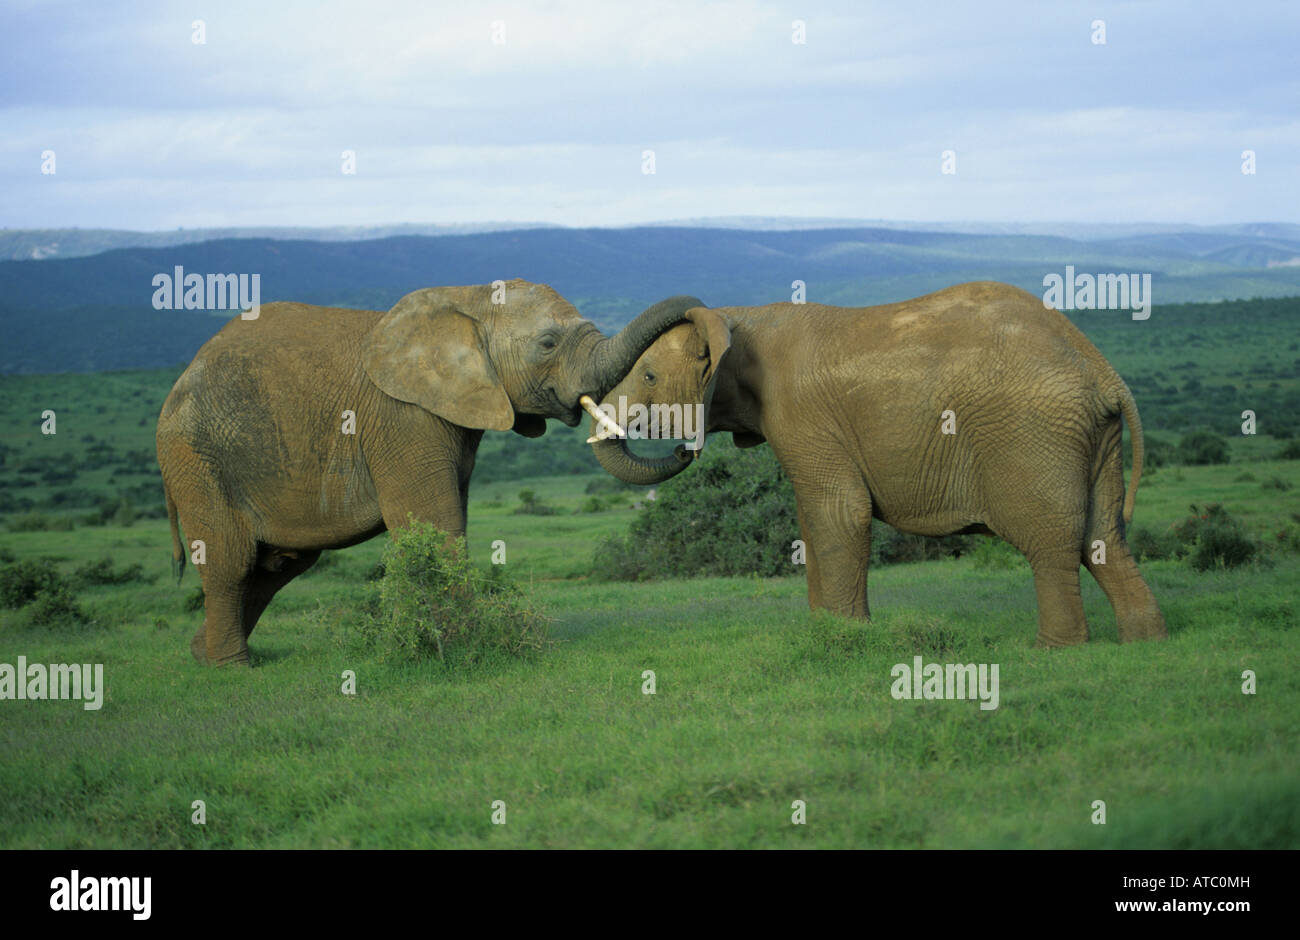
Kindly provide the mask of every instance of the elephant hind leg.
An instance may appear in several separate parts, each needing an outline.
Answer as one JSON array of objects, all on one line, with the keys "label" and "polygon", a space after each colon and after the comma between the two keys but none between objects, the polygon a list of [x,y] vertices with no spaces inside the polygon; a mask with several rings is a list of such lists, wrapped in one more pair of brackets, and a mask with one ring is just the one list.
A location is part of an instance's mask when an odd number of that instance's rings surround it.
[{"label": "elephant hind leg", "polygon": [[1168,637],[1167,627],[1155,597],[1142,577],[1127,544],[1122,523],[1124,492],[1120,451],[1116,448],[1105,460],[1091,494],[1089,528],[1083,555],[1083,562],[1107,596],[1115,612],[1120,643]]},{"label": "elephant hind leg", "polygon": [[1041,647],[1057,647],[1081,644],[1088,640],[1089,632],[1083,609],[1080,591],[1080,568],[1077,548],[1050,552],[1032,552],[1029,558],[1034,577],[1038,608],[1039,626],[1035,645]]},{"label": "elephant hind leg", "polygon": [[250,637],[265,609],[275,594],[292,580],[312,567],[320,557],[321,551],[285,551],[263,548],[259,552],[258,567],[249,575],[249,584],[244,596],[242,624],[245,641]]}]

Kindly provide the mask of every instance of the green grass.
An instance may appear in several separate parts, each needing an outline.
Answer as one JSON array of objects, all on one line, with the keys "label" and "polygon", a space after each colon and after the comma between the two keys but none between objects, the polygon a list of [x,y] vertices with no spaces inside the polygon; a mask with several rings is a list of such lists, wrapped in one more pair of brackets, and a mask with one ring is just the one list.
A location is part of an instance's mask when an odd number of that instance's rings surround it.
[{"label": "green grass", "polygon": [[[1300,557],[1273,553],[1268,564],[1198,575],[1180,562],[1153,562],[1143,568],[1171,627],[1168,643],[1119,646],[1110,605],[1086,574],[1083,594],[1094,642],[1069,650],[1036,650],[1034,592],[1027,568],[977,569],[972,558],[876,568],[870,577],[874,621],[865,625],[808,613],[802,575],[625,584],[583,578],[602,535],[625,529],[633,508],[577,514],[587,476],[476,486],[471,501],[470,547],[476,562],[487,565],[495,538],[507,542],[507,569],[554,622],[555,645],[538,657],[468,669],[386,665],[347,644],[348,628],[383,539],[340,552],[277,596],[253,637],[254,670],[207,670],[191,661],[187,643],[201,616],[183,608],[198,579],[84,589],[79,596],[97,622],[81,630],[35,631],[6,611],[0,630],[0,661],[103,662],[107,687],[103,710],[86,711],[76,702],[0,701],[0,847],[872,847],[1295,848],[1300,846],[1300,801],[1295,729],[1300,722],[1300,640],[1295,629]],[[1159,528],[1183,518],[1190,502],[1223,502],[1259,534],[1300,509],[1300,485],[1281,492],[1260,487],[1273,475],[1300,484],[1300,463],[1279,462],[1161,470],[1139,492],[1137,522]],[[56,555],[64,571],[105,555],[165,575],[169,544],[164,522],[148,519],[132,526],[0,535],[0,546],[19,558]],[[919,654],[928,662],[999,663],[1001,704],[994,712],[967,701],[894,701],[889,669]],[[512,514],[525,486],[563,512],[545,517]],[[356,671],[358,695],[341,695],[343,670]],[[1093,800],[1107,802],[1107,825],[1090,824]],[[789,822],[795,799],[807,802],[807,826]],[[1241,694],[1245,669],[1258,673],[1258,695]],[[507,825],[490,824],[494,800],[507,803]],[[207,804],[207,825],[189,823],[195,799]],[[641,694],[643,670],[656,672],[657,694]],[[1261,482],[1235,480],[1246,469]]]}]

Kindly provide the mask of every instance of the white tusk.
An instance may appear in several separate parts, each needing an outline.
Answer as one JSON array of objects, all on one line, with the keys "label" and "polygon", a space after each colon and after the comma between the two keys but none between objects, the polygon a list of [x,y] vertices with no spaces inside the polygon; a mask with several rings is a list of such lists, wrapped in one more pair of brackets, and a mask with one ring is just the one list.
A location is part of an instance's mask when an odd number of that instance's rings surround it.
[{"label": "white tusk", "polygon": [[587,443],[591,444],[612,437],[625,438],[628,433],[614,421],[602,410],[598,406],[594,400],[588,395],[582,395],[579,400],[584,409],[596,420],[600,427],[600,433],[588,439]]}]

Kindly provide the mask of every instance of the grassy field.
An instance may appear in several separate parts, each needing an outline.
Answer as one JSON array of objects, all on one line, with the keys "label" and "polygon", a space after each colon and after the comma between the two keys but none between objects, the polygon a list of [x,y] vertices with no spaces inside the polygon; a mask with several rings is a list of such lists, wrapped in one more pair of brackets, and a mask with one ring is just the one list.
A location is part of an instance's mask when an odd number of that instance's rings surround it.
[{"label": "grassy field", "polygon": [[[508,574],[553,618],[554,646],[531,658],[464,669],[386,663],[347,644],[348,630],[385,539],[333,554],[278,595],[253,637],[254,670],[205,670],[191,661],[187,644],[202,615],[185,608],[198,580],[191,571],[180,588],[167,576],[169,543],[163,521],[0,535],[0,548],[18,559],[55,556],[64,570],[110,555],[118,565],[140,562],[155,581],[82,589],[93,626],[55,631],[25,625],[22,612],[4,611],[0,661],[105,663],[106,697],[99,712],[65,700],[0,702],[0,847],[879,847],[1300,848],[1300,796],[1296,729],[1300,724],[1300,637],[1295,629],[1300,557],[1276,550],[1262,564],[1198,574],[1180,561],[1147,562],[1143,567],[1171,627],[1168,643],[1119,646],[1110,607],[1089,577],[1083,583],[1093,643],[1069,650],[1036,650],[1033,582],[1023,562],[981,568],[975,558],[876,568],[871,576],[871,625],[808,613],[801,569],[782,579],[724,578],[627,584],[588,577],[602,536],[627,530],[631,504],[584,513],[586,476],[478,485],[472,493],[470,539],[474,559],[486,566],[494,539],[506,542]],[[1190,503],[1223,502],[1266,542],[1300,510],[1300,463],[1235,456],[1227,466],[1164,468],[1143,481],[1136,522],[1163,529],[1187,515]],[[1000,707],[987,712],[972,701],[897,701],[890,696],[891,667],[919,654],[928,662],[999,663]],[[524,487],[559,511],[550,517],[514,514]],[[806,800],[807,825],[790,824],[794,800]],[[341,695],[343,670],[356,672],[357,695]],[[207,824],[191,824],[192,801],[206,802]],[[1242,694],[1242,672],[1258,675],[1258,694]],[[1096,799],[1106,801],[1106,825],[1091,824]],[[656,694],[642,694],[643,671],[655,671]],[[506,825],[490,821],[496,800],[506,804]]]}]

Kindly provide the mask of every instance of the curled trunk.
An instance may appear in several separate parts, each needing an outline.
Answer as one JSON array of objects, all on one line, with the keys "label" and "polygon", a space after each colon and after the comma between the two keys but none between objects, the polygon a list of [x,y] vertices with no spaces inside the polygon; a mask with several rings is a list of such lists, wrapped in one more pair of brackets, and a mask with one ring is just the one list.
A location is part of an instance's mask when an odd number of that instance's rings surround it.
[{"label": "curled trunk", "polygon": [[584,391],[597,401],[602,400],[606,393],[621,381],[644,351],[664,331],[682,321],[687,310],[705,305],[697,298],[683,295],[666,299],[645,310],[616,335],[602,340],[592,349],[582,383]]},{"label": "curled trunk", "polygon": [[[631,451],[626,438],[610,438],[593,443],[594,453],[602,467],[613,476],[625,482],[638,485],[657,485],[671,478],[684,469],[693,461],[695,452],[689,451],[681,444],[676,447],[673,454],[659,458],[650,458],[639,456]],[[593,435],[598,428],[593,421]]]}]

